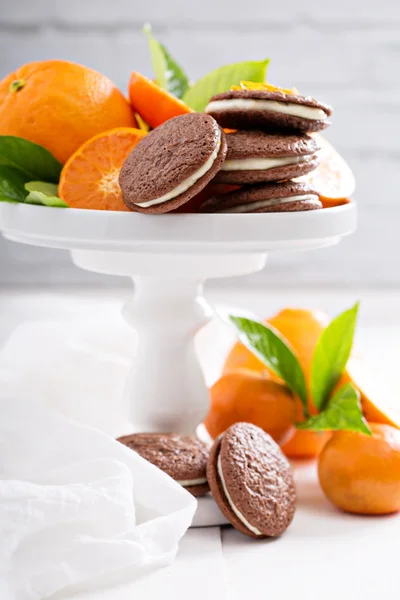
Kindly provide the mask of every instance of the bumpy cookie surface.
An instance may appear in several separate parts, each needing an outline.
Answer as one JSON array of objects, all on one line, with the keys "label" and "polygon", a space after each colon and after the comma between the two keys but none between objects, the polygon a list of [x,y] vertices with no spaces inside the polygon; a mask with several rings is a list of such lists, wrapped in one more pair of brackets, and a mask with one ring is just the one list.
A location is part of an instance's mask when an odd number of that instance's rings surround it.
[{"label": "bumpy cookie surface", "polygon": [[[117,440],[135,451],[147,460],[162,470],[175,480],[179,482],[195,480],[204,480],[206,476],[206,468],[209,452],[207,447],[194,436],[186,436],[173,433],[137,433],[121,437]],[[186,489],[196,496],[205,494],[209,489],[207,481],[194,485],[183,485]]]},{"label": "bumpy cookie surface", "polygon": [[[215,176],[222,164],[226,154],[226,146],[225,135],[211,116],[198,113],[192,113],[171,119],[152,131],[142,139],[127,158],[120,172],[119,180],[124,202],[132,210],[141,212],[156,213],[168,212],[184,204],[202,189]],[[156,200],[172,192],[199,171],[213,156],[217,152],[210,169],[186,190],[169,200],[147,207],[138,205]]]},{"label": "bumpy cookie surface", "polygon": [[[211,491],[224,516],[239,530],[247,535],[257,538],[279,536],[288,528],[294,516],[296,497],[293,477],[289,463],[279,447],[268,434],[259,428],[249,423],[237,423],[229,428],[214,444],[211,450],[207,468],[207,475]],[[232,504],[251,527],[256,529],[259,533],[251,531],[232,508]],[[224,486],[222,482],[218,469],[218,459],[222,469]],[[229,494],[230,501],[226,496],[224,485]]]}]

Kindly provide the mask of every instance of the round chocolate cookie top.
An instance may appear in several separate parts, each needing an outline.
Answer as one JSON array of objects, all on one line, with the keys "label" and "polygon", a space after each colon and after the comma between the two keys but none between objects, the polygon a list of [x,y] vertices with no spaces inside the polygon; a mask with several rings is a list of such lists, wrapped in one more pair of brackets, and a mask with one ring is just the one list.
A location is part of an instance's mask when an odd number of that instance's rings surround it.
[{"label": "round chocolate cookie top", "polygon": [[305,183],[289,181],[278,183],[267,183],[256,185],[249,185],[225,194],[213,197],[205,201],[200,208],[200,212],[211,213],[219,212],[234,213],[288,212],[318,209],[322,208],[318,193]]},{"label": "round chocolate cookie top", "polygon": [[316,139],[305,134],[293,135],[284,135],[275,133],[268,133],[261,131],[255,131],[241,130],[227,134],[226,138],[228,150],[225,161],[249,158],[279,158],[303,156],[310,155],[316,152],[320,149]]},{"label": "round chocolate cookie top", "polygon": [[252,537],[259,538],[281,535],[291,523],[294,515],[296,498],[294,481],[289,462],[273,439],[260,428],[248,423],[235,423],[214,444],[211,450],[207,468],[207,475],[211,491],[222,512],[235,528]]},{"label": "round chocolate cookie top", "polygon": [[207,492],[209,488],[206,479],[206,468],[209,452],[207,446],[197,438],[193,436],[181,435],[174,433],[135,433],[118,438],[118,441],[135,451],[141,456],[159,468],[195,495],[201,495]]},{"label": "round chocolate cookie top", "polygon": [[330,125],[328,118],[332,113],[332,107],[309,96],[304,96],[276,91],[254,90],[232,90],[212,96],[204,112],[213,116],[221,126],[236,129],[259,129],[267,131],[279,131],[310,132],[322,130]]},{"label": "round chocolate cookie top", "polygon": [[211,116],[198,113],[192,113],[170,119],[144,137],[128,156],[120,172],[119,181],[124,201],[130,209],[142,212],[167,212],[178,207],[204,188],[221,166],[226,154],[225,135]]}]

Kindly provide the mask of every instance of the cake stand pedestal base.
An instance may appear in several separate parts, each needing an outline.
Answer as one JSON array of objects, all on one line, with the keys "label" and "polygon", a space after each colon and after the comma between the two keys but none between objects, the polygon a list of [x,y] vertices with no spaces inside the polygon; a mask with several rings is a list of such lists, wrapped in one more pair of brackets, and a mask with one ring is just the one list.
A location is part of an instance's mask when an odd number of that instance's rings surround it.
[{"label": "cake stand pedestal base", "polygon": [[81,268],[102,273],[123,275],[132,277],[134,284],[134,297],[124,306],[123,313],[128,323],[135,329],[138,336],[137,349],[125,387],[124,398],[133,429],[137,431],[178,431],[182,433],[194,433],[197,426],[206,416],[209,405],[209,396],[194,348],[194,337],[198,330],[210,320],[213,312],[202,294],[205,279],[236,276],[258,271],[264,267],[267,254],[222,254],[188,255],[109,253],[97,251],[76,250],[71,252],[74,263]]}]

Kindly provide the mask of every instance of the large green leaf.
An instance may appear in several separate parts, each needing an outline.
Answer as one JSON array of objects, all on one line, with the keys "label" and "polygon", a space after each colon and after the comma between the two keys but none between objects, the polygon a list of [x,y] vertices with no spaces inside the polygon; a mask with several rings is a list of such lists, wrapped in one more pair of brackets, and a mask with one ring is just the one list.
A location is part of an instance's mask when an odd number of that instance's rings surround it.
[{"label": "large green leaf", "polygon": [[146,24],[143,29],[147,37],[148,41],[155,78],[159,86],[178,98],[182,98],[189,86],[189,81],[187,76],[182,68],[170,54],[163,44],[162,44],[152,36],[150,25]]},{"label": "large green leaf", "polygon": [[229,315],[230,322],[235,326],[240,341],[285,382],[289,389],[299,397],[302,403],[305,415],[308,415],[306,383],[303,372],[297,358],[281,336],[271,328],[259,322],[246,318]]},{"label": "large green leaf", "polygon": [[358,303],[348,310],[347,310],[332,321],[322,334],[315,348],[312,364],[311,377],[311,388],[313,401],[315,406],[318,410],[322,410],[326,405],[332,392],[337,384],[345,368],[351,352],[355,330],[359,305]]},{"label": "large green leaf", "polygon": [[297,424],[297,428],[300,429],[319,431],[349,430],[371,435],[371,431],[363,415],[360,400],[360,396],[358,391],[351,383],[347,383],[339,389],[336,393],[330,400],[326,408],[319,414],[310,418],[305,422]]},{"label": "large green leaf", "polygon": [[58,183],[62,166],[48,150],[41,146],[20,137],[0,135],[0,166],[5,166],[12,167],[19,170],[25,177],[25,182],[32,180],[38,180]]},{"label": "large green leaf", "polygon": [[0,202],[24,202],[27,193],[24,187],[25,181],[24,175],[18,170],[8,166],[0,165]]},{"label": "large green leaf", "polygon": [[270,59],[266,59],[262,61],[249,61],[232,64],[221,67],[211,72],[192,85],[183,96],[183,101],[194,110],[200,112],[204,111],[211,97],[216,94],[227,91],[234,85],[239,85],[240,81],[250,81],[258,83],[265,81],[267,68]]}]

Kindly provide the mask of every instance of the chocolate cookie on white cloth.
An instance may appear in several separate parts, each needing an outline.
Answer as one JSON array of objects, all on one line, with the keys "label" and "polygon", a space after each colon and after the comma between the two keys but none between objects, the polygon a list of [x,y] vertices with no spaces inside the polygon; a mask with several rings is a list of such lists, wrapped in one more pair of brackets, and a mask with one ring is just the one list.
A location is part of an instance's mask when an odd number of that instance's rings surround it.
[{"label": "chocolate cookie on white cloth", "polygon": [[143,457],[166,473],[196,497],[206,494],[209,490],[206,475],[206,468],[209,452],[208,447],[194,436],[181,435],[173,433],[136,433],[120,437],[118,441],[135,451]]}]

